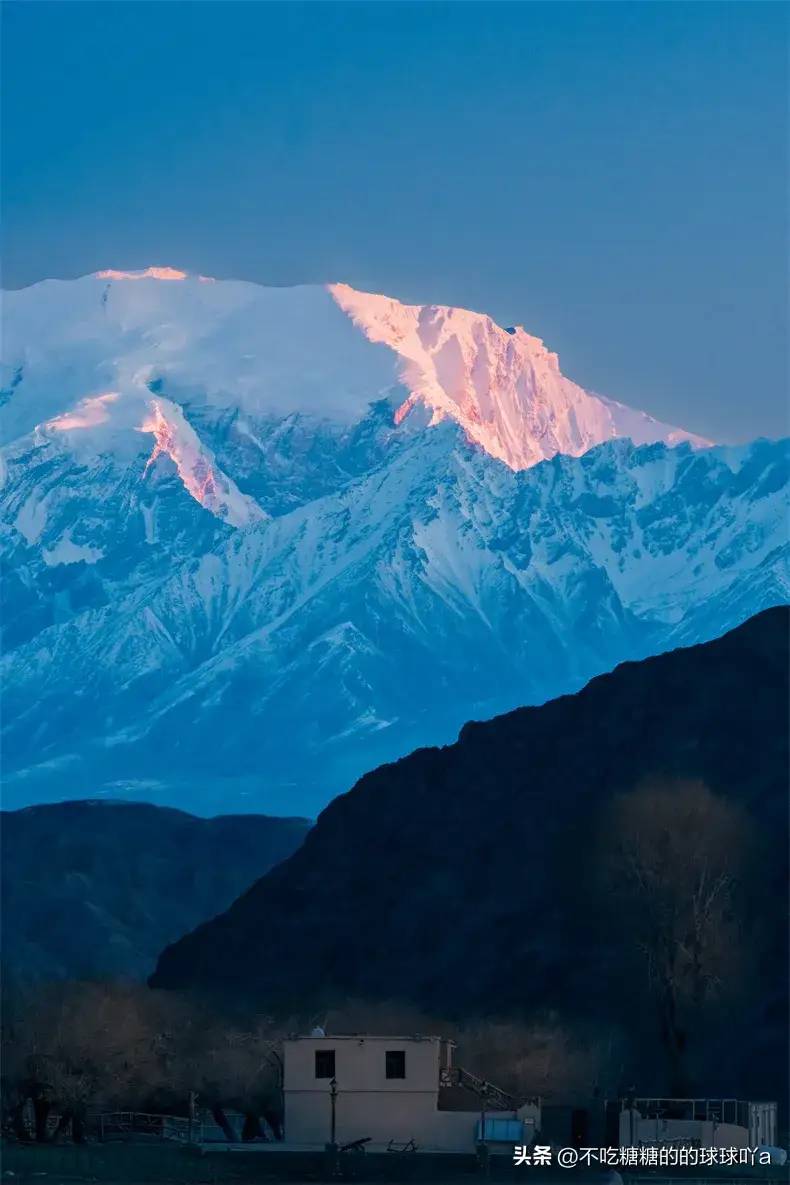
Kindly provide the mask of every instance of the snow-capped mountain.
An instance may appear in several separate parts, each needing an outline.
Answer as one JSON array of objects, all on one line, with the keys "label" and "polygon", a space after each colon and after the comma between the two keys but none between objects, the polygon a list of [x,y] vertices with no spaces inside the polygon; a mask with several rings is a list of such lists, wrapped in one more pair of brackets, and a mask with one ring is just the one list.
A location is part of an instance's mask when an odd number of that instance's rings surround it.
[{"label": "snow-capped mountain", "polygon": [[345,287],[269,289],[151,269],[42,284],[5,296],[3,345],[4,753],[7,804],[122,790],[203,811],[250,809],[312,813],[366,769],[421,744],[450,741],[464,721],[573,690],[618,661],[714,636],[788,595],[785,570],[786,454],[781,442],[722,449],[573,385],[538,339],[465,310],[410,306]]}]

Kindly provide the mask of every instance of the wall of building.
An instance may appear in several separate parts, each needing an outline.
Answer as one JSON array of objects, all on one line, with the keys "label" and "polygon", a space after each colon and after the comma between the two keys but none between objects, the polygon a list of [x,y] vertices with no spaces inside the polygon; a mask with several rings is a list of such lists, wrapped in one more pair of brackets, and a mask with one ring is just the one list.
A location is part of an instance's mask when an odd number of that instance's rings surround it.
[{"label": "wall of building", "polygon": [[[422,1150],[473,1151],[475,1144],[475,1129],[478,1113],[438,1111],[439,1070],[451,1064],[448,1044],[435,1039],[340,1038],[325,1037],[293,1040],[285,1043],[284,1070],[285,1139],[289,1143],[322,1146],[331,1140],[332,1109],[330,1080],[315,1078],[315,1050],[334,1050],[337,1091],[335,1103],[336,1142],[342,1144],[365,1138],[378,1145],[415,1143]],[[386,1079],[386,1051],[399,1050],[405,1052],[405,1079]]]},{"label": "wall of building", "polygon": [[[335,1051],[335,1077],[341,1091],[378,1090],[411,1092],[415,1090],[438,1092],[441,1045],[446,1044],[434,1039],[388,1039],[365,1037],[325,1037],[292,1040],[284,1042],[284,1087],[286,1091],[293,1089],[329,1090],[329,1079],[315,1079],[315,1051],[322,1049]],[[385,1073],[385,1053],[390,1050],[405,1052],[406,1079],[387,1079]]]},{"label": "wall of building", "polygon": [[[378,1092],[339,1092],[336,1101],[336,1142],[343,1145],[367,1137],[373,1144],[385,1146],[391,1141],[397,1144],[405,1144],[412,1141],[421,1149],[472,1151],[478,1114],[463,1112],[441,1112],[436,1109],[435,1098],[416,1092],[398,1091],[385,1098]],[[322,1145],[330,1141],[331,1123],[331,1104],[328,1094],[316,1092],[288,1092],[285,1097],[285,1135],[287,1143]]]}]

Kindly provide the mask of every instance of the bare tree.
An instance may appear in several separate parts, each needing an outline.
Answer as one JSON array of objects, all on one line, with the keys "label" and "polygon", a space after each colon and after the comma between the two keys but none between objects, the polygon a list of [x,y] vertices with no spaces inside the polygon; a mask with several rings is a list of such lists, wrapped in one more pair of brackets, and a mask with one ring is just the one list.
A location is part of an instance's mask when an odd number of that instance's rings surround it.
[{"label": "bare tree", "polygon": [[[85,982],[53,984],[21,994],[3,1014],[3,1093],[18,1134],[24,1136],[23,1113],[28,1100],[33,1102],[36,1140],[45,1140],[70,1130],[77,1141],[82,1137],[87,1111],[94,1104],[126,1110],[155,1109],[183,1115],[196,1094],[201,1106],[209,1109],[230,1138],[235,1138],[224,1113],[229,1106],[245,1112],[245,1138],[260,1136],[259,1115],[264,1115],[276,1133],[281,1125],[281,1030],[266,1016],[234,1022],[212,1010],[208,1005],[173,993],[153,992],[139,984]],[[61,1118],[54,1132],[50,1118],[54,1112]]]},{"label": "bare tree", "polygon": [[58,1132],[70,1127],[76,1140],[81,1139],[87,1109],[96,1100],[128,1107],[129,1100],[167,1087],[168,1071],[162,1039],[177,1018],[177,1001],[165,999],[137,984],[61,983],[33,989],[3,1019],[3,1060],[6,1091],[14,1095],[20,1108],[29,1097],[33,1102],[36,1120],[36,1138],[43,1141],[50,1133],[49,1116],[54,1109],[60,1116]]},{"label": "bare tree", "polygon": [[281,1031],[270,1018],[260,1017],[244,1025],[232,1024],[201,1006],[194,1006],[191,1012],[185,1015],[177,1036],[174,1051],[182,1093],[195,1091],[203,1107],[208,1108],[228,1139],[236,1139],[226,1116],[226,1110],[231,1107],[245,1113],[245,1139],[261,1135],[257,1116],[264,1115],[276,1133],[281,1125]]},{"label": "bare tree", "polygon": [[660,1037],[668,1059],[670,1091],[681,1096],[689,1091],[688,1070],[689,1041],[707,1006],[738,976],[744,942],[740,920],[741,886],[749,827],[740,809],[716,796],[700,781],[649,784],[614,799],[607,811],[602,835],[603,863],[607,895],[614,911],[613,921],[639,952],[647,972],[650,991],[656,1005]]}]

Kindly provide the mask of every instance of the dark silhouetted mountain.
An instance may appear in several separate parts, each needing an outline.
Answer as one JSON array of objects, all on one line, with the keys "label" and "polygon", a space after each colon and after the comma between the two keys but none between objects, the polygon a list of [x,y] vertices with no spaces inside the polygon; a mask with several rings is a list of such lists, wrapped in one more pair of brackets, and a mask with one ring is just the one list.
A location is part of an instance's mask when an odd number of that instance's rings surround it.
[{"label": "dark silhouetted mountain", "polygon": [[99,977],[143,978],[150,972],[163,945],[227,907],[248,885],[300,846],[309,825],[305,820],[246,815],[201,819],[177,810],[138,803],[103,801],[71,801],[2,813],[2,910],[4,967],[14,978],[35,979]]},{"label": "dark silhouetted mountain", "polygon": [[786,1015],[787,936],[783,919],[787,888],[788,766],[788,608],[767,610],[718,640],[620,666],[574,695],[467,726],[452,746],[422,750],[368,774],[323,812],[300,850],[247,891],[229,910],[165,950],[151,981],[155,986],[200,988],[230,997],[331,1003],[344,998],[405,999],[444,1015],[472,1015],[553,1009],[580,1019],[621,1021],[633,1013],[633,983],[626,971],[625,940],[612,920],[604,927],[590,891],[590,856],[604,806],[612,796],[654,778],[701,779],[714,794],[741,805],[765,841],[757,897],[767,929],[755,975],[760,985],[739,1007],[739,1033],[749,1035],[753,1065],[768,1057]]}]

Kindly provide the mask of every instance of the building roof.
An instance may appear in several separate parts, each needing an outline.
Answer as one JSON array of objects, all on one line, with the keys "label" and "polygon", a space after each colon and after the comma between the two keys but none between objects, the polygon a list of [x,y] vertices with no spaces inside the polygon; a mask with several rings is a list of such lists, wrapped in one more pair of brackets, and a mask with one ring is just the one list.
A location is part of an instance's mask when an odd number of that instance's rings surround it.
[{"label": "building roof", "polygon": [[398,1035],[384,1035],[363,1033],[345,1034],[328,1033],[320,1036],[308,1034],[293,1034],[284,1039],[288,1041],[316,1041],[320,1040],[343,1041],[354,1041],[358,1042],[369,1041],[398,1043],[415,1042],[429,1042],[444,1043],[452,1046],[456,1044],[453,1040],[436,1035],[424,1034]]}]

